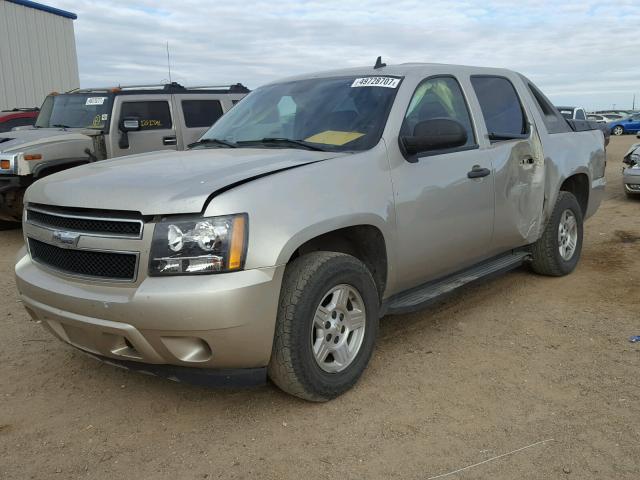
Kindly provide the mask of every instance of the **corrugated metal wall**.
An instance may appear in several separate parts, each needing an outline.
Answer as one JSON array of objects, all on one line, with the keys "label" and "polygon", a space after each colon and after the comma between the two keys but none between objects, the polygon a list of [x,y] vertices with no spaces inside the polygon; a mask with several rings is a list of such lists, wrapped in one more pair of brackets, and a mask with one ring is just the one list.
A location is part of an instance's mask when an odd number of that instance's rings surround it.
[{"label": "corrugated metal wall", "polygon": [[79,77],[73,25],[73,20],[46,12],[0,0],[0,110],[18,107],[39,107],[47,94],[53,91],[60,92],[79,87]]}]

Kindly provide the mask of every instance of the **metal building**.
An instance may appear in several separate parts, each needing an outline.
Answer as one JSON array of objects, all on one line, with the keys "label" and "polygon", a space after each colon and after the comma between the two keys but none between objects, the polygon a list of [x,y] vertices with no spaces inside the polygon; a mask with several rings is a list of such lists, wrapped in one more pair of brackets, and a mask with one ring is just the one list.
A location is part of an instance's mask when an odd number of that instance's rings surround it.
[{"label": "metal building", "polygon": [[79,87],[79,79],[73,22],[78,16],[69,12],[26,0],[0,0],[0,110],[22,107],[39,107],[47,94],[56,91],[60,92]]}]

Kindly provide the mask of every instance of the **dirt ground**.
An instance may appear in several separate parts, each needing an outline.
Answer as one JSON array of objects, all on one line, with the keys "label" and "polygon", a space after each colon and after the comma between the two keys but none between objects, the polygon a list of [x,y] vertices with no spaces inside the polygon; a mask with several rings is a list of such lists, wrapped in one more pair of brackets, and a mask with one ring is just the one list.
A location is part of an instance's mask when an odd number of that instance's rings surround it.
[{"label": "dirt ground", "polygon": [[247,390],[210,390],[148,377],[103,365],[49,336],[40,325],[30,321],[17,299],[13,275],[14,254],[22,243],[20,230],[1,231],[0,290],[0,479],[88,478],[92,479],[319,478],[363,479],[394,478],[427,480],[546,440],[550,440],[448,476],[452,479],[640,479],[640,344],[629,343],[630,335],[640,335],[640,201],[625,199],[620,180],[621,157],[635,137],[613,138],[609,150],[607,199],[586,226],[583,256],[576,272],[566,278],[544,278],[522,269],[462,292],[445,303],[416,314],[383,318],[376,352],[366,373],[353,390],[327,404],[310,404],[284,394],[271,385]]}]

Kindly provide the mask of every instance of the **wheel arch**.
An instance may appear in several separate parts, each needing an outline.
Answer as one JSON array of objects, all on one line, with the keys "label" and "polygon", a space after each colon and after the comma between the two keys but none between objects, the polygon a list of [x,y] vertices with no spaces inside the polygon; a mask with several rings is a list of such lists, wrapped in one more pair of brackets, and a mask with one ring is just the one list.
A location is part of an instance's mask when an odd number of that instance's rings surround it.
[{"label": "wheel arch", "polygon": [[61,159],[40,163],[33,168],[32,173],[35,180],[67,169],[86,164],[91,162],[88,158],[74,158],[72,159]]},{"label": "wheel arch", "polygon": [[371,273],[376,285],[380,298],[382,298],[387,287],[389,274],[389,258],[388,245],[382,229],[377,225],[371,222],[362,221],[346,225],[337,224],[320,226],[316,225],[307,228],[291,239],[284,247],[280,255],[278,263],[288,263],[302,255],[315,251],[330,251],[348,254],[360,259]]},{"label": "wheel arch", "polygon": [[576,198],[580,206],[584,218],[586,218],[589,204],[590,182],[588,174],[581,172],[576,172],[566,178],[562,183],[558,191],[565,191],[573,194]]},{"label": "wheel arch", "polygon": [[612,134],[614,130],[615,129],[619,127],[621,128],[623,133],[626,132],[626,129],[624,125],[619,123],[617,124],[611,125],[610,130]]}]

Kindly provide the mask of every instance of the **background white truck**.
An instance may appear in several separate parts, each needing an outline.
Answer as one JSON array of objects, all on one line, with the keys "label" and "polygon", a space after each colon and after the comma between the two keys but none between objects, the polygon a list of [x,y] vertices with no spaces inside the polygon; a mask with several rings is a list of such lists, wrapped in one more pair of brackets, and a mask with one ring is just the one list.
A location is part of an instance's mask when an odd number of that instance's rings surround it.
[{"label": "background white truck", "polygon": [[164,85],[158,85],[84,89],[61,94],[51,94],[45,99],[33,129],[11,131],[0,134],[0,220],[19,221],[22,214],[22,200],[25,189],[36,180],[65,169],[103,159],[160,150],[181,150],[196,140],[221,116],[250,91],[241,84],[219,87],[197,87],[187,88],[175,83]]}]

